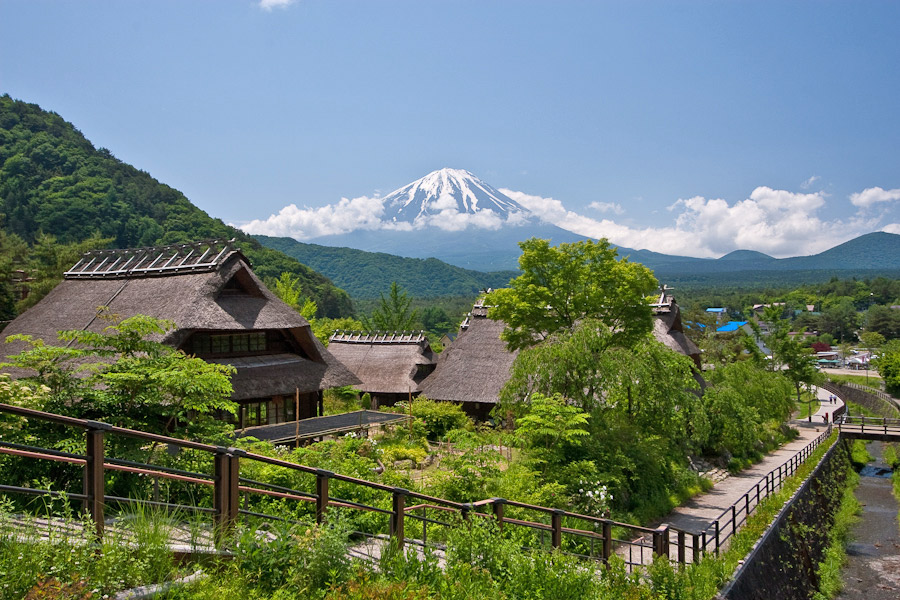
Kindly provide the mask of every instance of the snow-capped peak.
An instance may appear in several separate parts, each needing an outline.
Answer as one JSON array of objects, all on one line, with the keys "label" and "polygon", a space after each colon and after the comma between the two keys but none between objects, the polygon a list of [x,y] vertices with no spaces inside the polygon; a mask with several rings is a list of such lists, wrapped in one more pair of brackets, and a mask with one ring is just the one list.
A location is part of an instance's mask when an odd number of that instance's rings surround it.
[{"label": "snow-capped peak", "polygon": [[385,220],[389,222],[403,221],[413,223],[422,222],[430,217],[437,218],[442,215],[448,216],[463,214],[491,214],[505,221],[511,214],[520,213],[524,214],[528,211],[521,205],[466,170],[444,168],[433,172],[395,191],[384,198]]}]

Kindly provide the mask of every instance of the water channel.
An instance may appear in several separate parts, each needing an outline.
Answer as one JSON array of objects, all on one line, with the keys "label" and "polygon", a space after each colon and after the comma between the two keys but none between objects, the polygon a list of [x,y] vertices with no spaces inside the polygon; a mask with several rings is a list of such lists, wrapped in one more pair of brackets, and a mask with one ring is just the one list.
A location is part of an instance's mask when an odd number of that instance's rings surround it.
[{"label": "water channel", "polygon": [[898,600],[900,596],[900,531],[898,527],[898,504],[892,493],[892,470],[883,460],[881,442],[870,442],[867,447],[875,460],[863,469],[856,497],[862,505],[861,519],[852,527],[851,541],[847,549],[848,563],[842,571],[844,588],[837,600]]}]

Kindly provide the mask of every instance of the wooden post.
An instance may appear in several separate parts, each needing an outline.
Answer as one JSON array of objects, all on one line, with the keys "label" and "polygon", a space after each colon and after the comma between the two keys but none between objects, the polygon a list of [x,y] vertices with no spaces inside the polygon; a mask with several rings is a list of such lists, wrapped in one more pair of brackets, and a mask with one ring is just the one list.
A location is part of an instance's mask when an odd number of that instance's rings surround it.
[{"label": "wooden post", "polygon": [[668,557],[669,547],[669,539],[668,541],[669,528],[669,524],[662,524],[653,532],[653,551],[656,556],[664,556]]},{"label": "wooden post", "polygon": [[551,545],[555,548],[560,548],[562,539],[562,518],[563,510],[555,509],[551,514],[551,525],[552,529],[551,534]]},{"label": "wooden post", "polygon": [[107,424],[98,422],[88,421],[89,428],[86,432],[85,490],[87,497],[88,510],[94,523],[97,540],[102,540],[104,528],[105,479],[104,472],[104,430],[110,428]]},{"label": "wooden post", "polygon": [[401,488],[394,488],[393,493],[392,512],[390,524],[390,533],[391,537],[396,539],[398,549],[404,548],[405,538],[404,520],[405,512],[405,499],[409,492],[405,489]]},{"label": "wooden post", "polygon": [[300,414],[299,390],[298,386],[295,390],[295,418],[296,422],[295,433],[295,449],[299,447],[299,426]]},{"label": "wooden post", "polygon": [[215,534],[219,542],[223,540],[234,524],[238,517],[239,505],[239,459],[232,453],[232,449],[227,449],[223,447],[219,447],[214,457],[215,481],[214,488]]},{"label": "wooden post", "polygon": [[316,521],[319,525],[325,520],[329,501],[329,479],[333,474],[332,472],[319,469],[316,474]]},{"label": "wooden post", "polygon": [[608,566],[608,561],[612,554],[612,523],[606,519],[602,524],[603,541],[602,556],[604,564]]},{"label": "wooden post", "polygon": [[506,500],[502,498],[494,498],[492,502],[494,514],[498,525],[498,529],[502,531],[503,528]]}]

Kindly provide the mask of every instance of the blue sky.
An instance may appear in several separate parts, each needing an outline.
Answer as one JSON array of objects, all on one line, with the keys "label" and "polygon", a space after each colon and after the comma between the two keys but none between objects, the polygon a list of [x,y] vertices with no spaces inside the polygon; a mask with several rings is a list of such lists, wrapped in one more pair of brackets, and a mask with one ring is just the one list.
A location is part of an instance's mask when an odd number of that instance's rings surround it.
[{"label": "blue sky", "polygon": [[309,221],[320,211],[372,205],[374,199],[442,167],[464,168],[496,187],[507,190],[548,221],[630,247],[713,257],[741,247],[783,256],[816,252],[871,230],[900,231],[900,36],[896,35],[900,4],[893,2],[663,2],[279,0],[88,2],[0,0],[0,91],[59,113],[99,146],[181,191],[205,211],[235,225],[282,216],[279,232],[309,237],[283,209],[291,205]]}]

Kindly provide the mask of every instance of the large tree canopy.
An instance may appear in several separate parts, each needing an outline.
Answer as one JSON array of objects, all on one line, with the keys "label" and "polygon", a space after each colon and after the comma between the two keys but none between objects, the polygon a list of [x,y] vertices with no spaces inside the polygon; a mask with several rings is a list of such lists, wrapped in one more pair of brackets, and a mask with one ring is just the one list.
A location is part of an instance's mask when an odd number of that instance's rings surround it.
[{"label": "large tree canopy", "polygon": [[629,346],[652,328],[652,314],[646,298],[658,284],[651,271],[642,265],[617,258],[617,251],[604,238],[597,242],[588,240],[551,246],[549,240],[532,238],[519,244],[523,252],[518,263],[523,274],[509,282],[511,287],[498,290],[489,295],[487,301],[492,307],[488,316],[506,322],[503,338],[512,350],[531,346],[559,331],[572,330],[579,321],[589,318],[600,322],[612,332],[611,344]]}]

